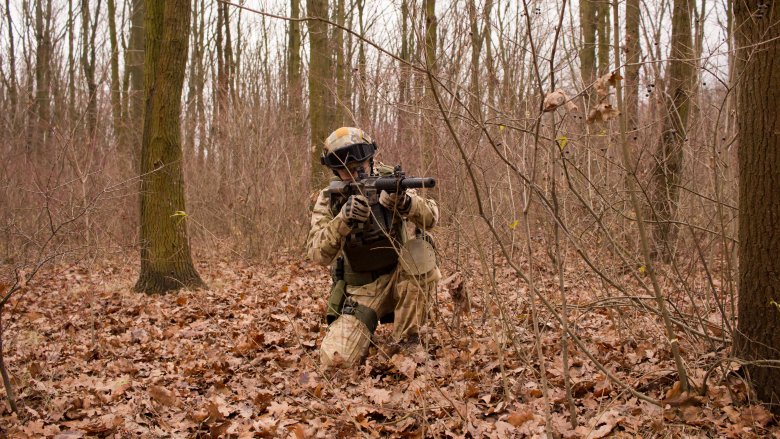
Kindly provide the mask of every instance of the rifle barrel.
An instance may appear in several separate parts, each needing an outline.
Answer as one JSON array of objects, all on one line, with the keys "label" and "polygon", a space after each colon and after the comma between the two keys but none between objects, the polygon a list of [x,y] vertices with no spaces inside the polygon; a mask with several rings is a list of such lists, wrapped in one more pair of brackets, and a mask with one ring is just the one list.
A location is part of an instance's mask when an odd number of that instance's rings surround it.
[{"label": "rifle barrel", "polygon": [[436,183],[435,178],[429,177],[416,178],[412,177],[405,178],[387,177],[381,177],[376,182],[376,190],[383,190],[387,192],[397,192],[404,189],[423,188],[434,188]]}]

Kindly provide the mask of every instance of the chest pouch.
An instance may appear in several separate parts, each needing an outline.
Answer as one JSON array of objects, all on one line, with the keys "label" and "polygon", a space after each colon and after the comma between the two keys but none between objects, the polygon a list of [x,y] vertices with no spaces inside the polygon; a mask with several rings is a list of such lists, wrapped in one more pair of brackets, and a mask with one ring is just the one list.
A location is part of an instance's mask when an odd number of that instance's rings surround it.
[{"label": "chest pouch", "polygon": [[381,204],[377,203],[371,206],[372,212],[370,220],[358,226],[347,238],[343,248],[344,254],[353,270],[357,272],[370,272],[383,270],[396,265],[398,261],[398,249],[400,245],[398,241],[398,230],[393,225],[392,216]]}]

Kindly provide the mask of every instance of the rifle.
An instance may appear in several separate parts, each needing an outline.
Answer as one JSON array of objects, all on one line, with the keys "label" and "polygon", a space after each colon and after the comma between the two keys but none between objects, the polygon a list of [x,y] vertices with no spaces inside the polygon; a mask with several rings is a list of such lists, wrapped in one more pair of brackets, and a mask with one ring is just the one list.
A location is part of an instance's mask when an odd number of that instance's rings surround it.
[{"label": "rifle", "polygon": [[383,190],[389,193],[401,193],[407,189],[420,188],[433,188],[436,184],[435,178],[429,177],[425,177],[419,178],[406,176],[400,165],[396,165],[392,174],[387,176],[380,176],[372,174],[367,176],[365,173],[360,173],[357,181],[336,181],[331,183],[328,189],[328,194],[333,202],[335,198],[345,200],[352,195],[362,195],[366,197],[370,205],[376,205],[380,194]]}]

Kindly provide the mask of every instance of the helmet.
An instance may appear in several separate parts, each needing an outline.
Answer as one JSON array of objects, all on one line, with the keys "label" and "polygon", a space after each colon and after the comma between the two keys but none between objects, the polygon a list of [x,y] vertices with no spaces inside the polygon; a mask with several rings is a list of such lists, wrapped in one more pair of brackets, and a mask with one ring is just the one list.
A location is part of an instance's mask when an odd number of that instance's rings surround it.
[{"label": "helmet", "polygon": [[325,141],[321,159],[321,163],[331,168],[341,167],[350,162],[361,162],[369,159],[373,157],[376,150],[376,144],[365,132],[360,129],[352,127],[341,127],[331,133]]}]

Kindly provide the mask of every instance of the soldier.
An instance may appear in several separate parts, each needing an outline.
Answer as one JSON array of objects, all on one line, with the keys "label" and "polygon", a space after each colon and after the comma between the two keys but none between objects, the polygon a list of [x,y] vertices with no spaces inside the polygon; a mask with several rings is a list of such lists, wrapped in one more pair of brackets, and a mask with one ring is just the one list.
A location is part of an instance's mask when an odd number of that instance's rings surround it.
[{"label": "soldier", "polygon": [[[314,207],[307,242],[307,258],[323,265],[331,265],[334,275],[334,286],[329,303],[329,326],[320,349],[321,362],[326,365],[337,364],[350,367],[360,363],[367,355],[372,336],[378,322],[394,322],[393,339],[400,346],[417,344],[419,332],[427,317],[428,304],[441,277],[430,238],[424,233],[436,225],[439,215],[437,202],[418,195],[413,188],[397,193],[381,192],[376,206],[370,206],[367,197],[357,194],[340,201],[330,196],[326,188],[321,191]],[[386,175],[392,173],[392,168],[373,163],[376,145],[368,135],[358,128],[342,127],[333,132],[325,141],[322,162],[342,181],[356,181],[363,175]],[[415,238],[407,239],[407,222],[416,226]],[[377,232],[378,217],[390,218],[386,227]],[[336,360],[337,354],[344,362]]]}]

